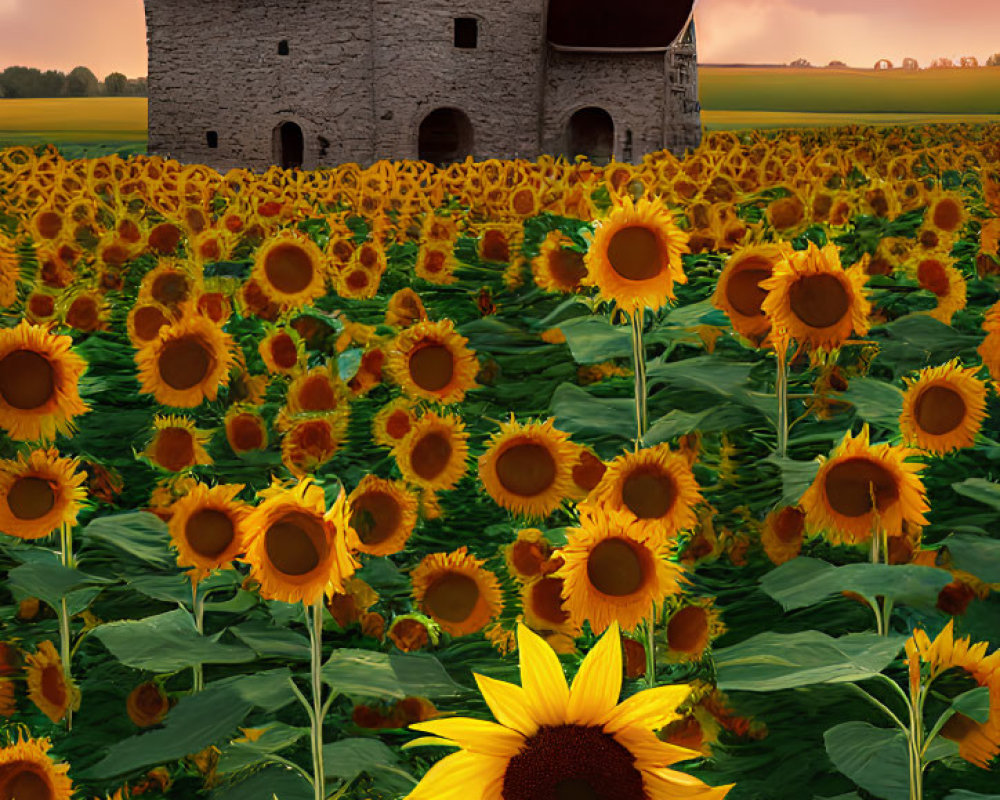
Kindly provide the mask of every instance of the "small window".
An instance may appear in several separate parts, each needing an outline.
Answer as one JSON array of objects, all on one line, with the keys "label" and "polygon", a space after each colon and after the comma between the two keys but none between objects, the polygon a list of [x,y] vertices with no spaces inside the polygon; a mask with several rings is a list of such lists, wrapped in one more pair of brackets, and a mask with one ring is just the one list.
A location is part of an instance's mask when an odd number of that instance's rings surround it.
[{"label": "small window", "polygon": [[218,148],[218,133],[215,131],[207,131],[206,133],[207,147],[214,149]]},{"label": "small window", "polygon": [[278,44],[278,55],[285,56],[289,55],[289,44],[287,40],[281,40]]},{"label": "small window", "polygon": [[454,44],[455,48],[474,49],[477,47],[478,35],[478,20],[475,18],[455,18],[454,23]]},{"label": "small window", "polygon": [[623,149],[623,161],[627,162],[631,162],[633,157],[633,138],[631,129],[627,129],[625,132],[625,139]]}]

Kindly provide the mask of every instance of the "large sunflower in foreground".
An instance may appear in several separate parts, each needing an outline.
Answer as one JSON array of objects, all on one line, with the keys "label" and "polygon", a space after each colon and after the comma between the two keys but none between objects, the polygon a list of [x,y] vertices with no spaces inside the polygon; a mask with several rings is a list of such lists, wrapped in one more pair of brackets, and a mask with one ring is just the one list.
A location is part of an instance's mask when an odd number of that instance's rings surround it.
[{"label": "large sunflower in foreground", "polygon": [[461,797],[489,800],[673,800],[677,798],[721,800],[733,786],[709,787],[696,778],[668,768],[675,763],[700,756],[697,752],[660,741],[652,731],[680,718],[677,708],[689,695],[691,686],[663,686],[637,693],[618,705],[622,679],[622,660],[619,630],[615,624],[586,656],[569,688],[557,656],[541,637],[519,624],[517,634],[522,686],[475,674],[479,688],[497,723],[469,718],[447,718],[413,724],[412,729],[441,738],[423,737],[407,745],[438,745],[462,748],[433,765],[406,800],[450,800]]},{"label": "large sunflower in foreground", "polygon": [[19,441],[53,440],[58,433],[70,433],[73,429],[73,418],[88,411],[88,405],[79,397],[78,382],[86,367],[86,362],[71,350],[72,340],[69,336],[52,334],[45,327],[29,324],[25,319],[17,327],[0,330],[0,427],[13,439]]},{"label": "large sunflower in foreground", "polygon": [[74,526],[78,512],[87,495],[82,485],[87,476],[76,459],[60,458],[54,447],[47,450],[35,450],[26,457],[24,453],[19,453],[16,460],[0,461],[0,532],[23,539],[37,539],[48,535],[62,526]]},{"label": "large sunflower in foreground", "polygon": [[258,247],[250,277],[259,287],[268,300],[285,310],[303,307],[324,294],[327,271],[326,258],[318,246],[303,233],[292,230],[283,230],[270,238]]},{"label": "large sunflower in foreground", "polygon": [[974,376],[978,367],[962,369],[957,358],[946,364],[921,370],[916,379],[906,379],[908,387],[903,399],[903,408],[900,418],[900,431],[908,442],[936,454],[943,454],[955,449],[971,447],[983,421],[986,398],[986,384]]},{"label": "large sunflower in foreground", "polygon": [[675,298],[674,283],[686,283],[681,256],[689,251],[687,234],[675,224],[672,213],[664,205],[644,199],[635,204],[626,196],[599,225],[584,261],[587,271],[580,284],[597,287],[602,300],[612,301],[629,312],[646,306],[658,309]]},{"label": "large sunflower in foreground", "polygon": [[917,473],[925,465],[905,461],[918,451],[885,443],[873,446],[869,445],[869,431],[867,423],[857,437],[852,437],[849,431],[829,459],[822,464],[812,484],[802,496],[800,504],[806,515],[806,528],[811,533],[824,533],[827,539],[834,544],[855,544],[869,540],[876,524],[891,536],[902,535],[904,521],[917,525],[927,525],[924,513],[929,510],[924,487]]},{"label": "large sunflower in foreground", "polygon": [[598,506],[581,509],[580,528],[567,528],[567,545],[558,552],[565,564],[552,575],[564,579],[563,593],[564,605],[577,625],[588,619],[594,633],[602,633],[613,621],[630,631],[652,614],[655,604],[681,591],[682,567],[668,560],[669,547],[663,538],[626,513]]},{"label": "large sunflower in foreground", "polygon": [[17,743],[0,749],[0,797],[18,800],[70,800],[73,794],[72,782],[68,776],[69,764],[56,763],[47,755],[52,745],[48,739],[25,739],[20,734]]},{"label": "large sunflower in foreground", "polygon": [[727,314],[735,331],[754,342],[762,340],[770,330],[771,322],[764,313],[762,306],[768,292],[759,286],[760,282],[771,277],[775,264],[782,259],[783,249],[777,244],[761,244],[743,248],[733,253],[728,259],[718,281],[712,300],[714,306]]},{"label": "large sunflower in foreground", "polygon": [[161,328],[157,338],[147,343],[136,355],[142,393],[153,395],[158,403],[176,408],[193,408],[206,399],[215,401],[220,387],[229,385],[229,369],[235,364],[232,337],[207,318],[199,315],[190,315],[167,327]]},{"label": "large sunflower in foreground", "polygon": [[442,629],[454,636],[467,635],[481,630],[503,610],[503,603],[499,581],[493,573],[483,568],[484,561],[474,558],[464,546],[450,553],[436,553],[428,555],[411,572],[414,599],[422,611],[440,625]]},{"label": "large sunflower in foreground", "polygon": [[24,656],[29,699],[54,723],[59,722],[71,708],[75,711],[79,709],[80,697],[78,689],[68,680],[60,657],[51,641],[43,641],[37,648],[36,653]]},{"label": "large sunflower in foreground", "polygon": [[262,501],[246,518],[246,554],[243,560],[251,565],[251,577],[259,582],[261,597],[293,603],[300,601],[309,606],[324,597],[344,592],[343,580],[353,574],[358,564],[348,549],[357,539],[349,524],[346,497],[342,491],[334,505],[326,512],[323,489],[305,479],[289,489],[277,482],[258,494]]},{"label": "large sunflower in foreground", "polygon": [[838,248],[831,244],[820,249],[810,242],[807,250],[796,251],[786,250],[785,257],[776,264],[771,277],[759,284],[768,293],[761,306],[772,324],[787,330],[792,339],[816,349],[833,349],[842,345],[852,334],[863,335],[869,330],[870,304],[864,295],[863,287],[868,278],[862,265],[858,264],[846,270],[842,267]]},{"label": "large sunflower in foreground", "polygon": [[492,435],[486,450],[478,459],[479,475],[485,489],[498,505],[513,511],[535,517],[545,517],[557,508],[573,489],[571,472],[576,451],[567,434],[554,428],[554,419],[550,418],[543,423],[521,424],[514,421],[513,416],[509,422],[500,423],[500,431]]},{"label": "large sunflower in foreground", "polygon": [[453,321],[445,319],[438,322],[422,321],[404,330],[395,339],[389,353],[386,366],[388,372],[408,395],[445,404],[461,402],[467,391],[475,387],[475,377],[479,369],[475,353],[465,346],[468,340],[455,332]]},{"label": "large sunflower in foreground", "polygon": [[227,567],[242,552],[245,535],[245,521],[251,509],[235,498],[244,487],[239,484],[210,487],[200,483],[172,505],[169,528],[172,544],[178,549],[177,560],[179,566],[192,568],[192,577],[202,579],[215,569]]},{"label": "large sunflower in foreground", "polygon": [[453,488],[467,471],[468,435],[461,419],[454,415],[438,415],[433,412],[427,412],[412,424],[409,431],[392,451],[405,481],[433,491]]},{"label": "large sunflower in foreground", "polygon": [[686,458],[682,454],[672,452],[667,444],[663,444],[619,456],[608,464],[608,468],[588,499],[588,504],[600,504],[623,513],[653,535],[672,539],[680,531],[694,526],[697,520],[694,508],[702,499],[699,488]]},{"label": "large sunflower in foreground", "polygon": [[347,499],[351,509],[351,524],[359,538],[358,550],[372,555],[383,556],[399,552],[403,549],[416,524],[418,501],[402,482],[385,480],[374,475],[366,475]]}]

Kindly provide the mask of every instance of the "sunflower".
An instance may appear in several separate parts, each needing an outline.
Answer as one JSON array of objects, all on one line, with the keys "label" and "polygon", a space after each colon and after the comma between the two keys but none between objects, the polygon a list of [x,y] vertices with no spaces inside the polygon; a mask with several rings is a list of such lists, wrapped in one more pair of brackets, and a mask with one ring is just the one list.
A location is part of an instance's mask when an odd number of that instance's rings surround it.
[{"label": "sunflower", "polygon": [[577,457],[572,461],[571,472],[572,485],[570,493],[570,498],[583,501],[600,482],[607,470],[607,466],[589,446],[577,445]]},{"label": "sunflower", "polygon": [[428,555],[411,572],[414,599],[421,611],[429,616],[446,632],[455,637],[480,631],[503,610],[503,604],[499,582],[493,573],[482,568],[484,562],[467,553],[464,546],[450,553],[436,553]]},{"label": "sunflower", "polygon": [[250,276],[261,289],[268,299],[283,309],[301,308],[324,294],[327,269],[325,257],[319,247],[303,233],[293,230],[283,230],[263,242],[256,251],[254,266]]},{"label": "sunflower", "polygon": [[59,305],[62,320],[66,326],[83,333],[89,333],[105,329],[109,310],[103,295],[91,289],[82,289],[64,294]]},{"label": "sunflower", "polygon": [[342,490],[334,505],[325,513],[324,490],[306,478],[289,488],[274,480],[269,488],[259,493],[263,501],[245,518],[246,554],[242,560],[251,565],[251,578],[259,583],[261,597],[292,603],[299,602],[310,605],[324,597],[344,591],[343,580],[353,574],[358,564],[349,551],[349,547],[356,542],[356,535],[349,525],[346,496]]},{"label": "sunflower", "polygon": [[428,282],[440,285],[449,285],[454,283],[459,279],[453,273],[459,263],[453,253],[454,245],[453,241],[427,241],[422,243],[418,251],[415,267],[416,276]]},{"label": "sunflower", "polygon": [[170,708],[169,700],[161,685],[153,680],[136,686],[129,694],[126,701],[126,710],[129,717],[134,724],[139,727],[147,727],[158,724],[163,720]]},{"label": "sunflower", "polygon": [[266,423],[252,406],[233,405],[227,413],[224,422],[226,438],[233,452],[239,455],[265,449],[267,445],[268,439]]},{"label": "sunflower", "polygon": [[679,531],[692,527],[697,520],[694,508],[702,499],[700,491],[687,460],[681,454],[672,452],[666,443],[619,456],[610,463],[601,480],[590,495],[588,503],[604,505],[621,513],[651,533],[662,538],[674,538]]},{"label": "sunflower", "polygon": [[526,528],[518,531],[515,541],[505,546],[503,550],[508,572],[520,582],[524,583],[540,576],[542,566],[552,554],[553,548],[542,532],[535,528]]},{"label": "sunflower", "polygon": [[154,434],[152,440],[142,454],[152,463],[165,470],[177,472],[199,465],[207,465],[213,462],[204,447],[210,438],[210,433],[196,428],[193,420],[179,415],[157,415],[153,422]]},{"label": "sunflower", "polygon": [[200,274],[183,262],[173,259],[161,259],[157,266],[143,277],[138,296],[138,302],[153,302],[176,310],[192,299],[200,289]]},{"label": "sunflower", "polygon": [[937,189],[927,195],[927,210],[924,224],[931,227],[935,230],[948,235],[958,234],[965,225],[968,215],[961,195],[954,192],[948,192]]},{"label": "sunflower", "polygon": [[937,307],[926,313],[945,324],[950,324],[955,312],[965,307],[967,290],[966,280],[961,272],[948,263],[948,259],[939,253],[929,253],[917,259],[915,276],[921,288],[932,292],[937,300]]},{"label": "sunflower", "polygon": [[373,298],[377,295],[382,273],[376,270],[364,267],[352,257],[351,263],[335,276],[334,283],[338,295],[343,298],[357,300]]},{"label": "sunflower", "polygon": [[734,329],[746,338],[756,342],[762,340],[770,330],[771,323],[761,307],[768,293],[758,284],[771,277],[775,266],[782,259],[785,252],[781,246],[773,244],[760,244],[738,249],[727,260],[726,265],[719,277],[712,301],[713,305],[727,314]]},{"label": "sunflower", "polygon": [[784,237],[791,238],[809,226],[810,220],[807,211],[806,203],[795,190],[788,187],[782,187],[788,190],[788,195],[772,200],[766,208],[766,217],[772,228]]},{"label": "sunflower", "polygon": [[674,283],[687,283],[681,260],[682,254],[689,251],[687,234],[674,223],[672,213],[664,206],[642,198],[636,205],[629,197],[625,197],[598,227],[585,258],[587,274],[581,281],[582,285],[597,286],[602,300],[613,301],[630,312],[646,306],[658,309],[674,298]]},{"label": "sunflower", "polygon": [[298,334],[292,329],[271,329],[258,345],[259,352],[269,372],[275,374],[292,375],[304,359],[305,353],[304,344]]},{"label": "sunflower", "polygon": [[475,377],[479,369],[475,353],[465,346],[468,340],[455,332],[453,322],[448,319],[437,322],[419,322],[398,334],[390,349],[386,366],[391,377],[411,396],[445,404],[462,402],[466,392],[476,386]]},{"label": "sunflower", "polygon": [[343,412],[325,413],[321,412],[279,417],[278,426],[283,433],[282,444],[282,461],[292,474],[298,477],[314,472],[333,458],[345,437],[349,417]]},{"label": "sunflower", "polygon": [[359,550],[372,555],[383,556],[399,552],[403,549],[416,524],[418,501],[402,482],[385,480],[373,475],[366,475],[347,499],[351,510],[351,525],[357,533],[360,541]]},{"label": "sunflower", "polygon": [[904,521],[917,525],[926,525],[927,521],[923,515],[929,508],[922,482],[917,474],[925,465],[904,461],[918,452],[908,448],[886,444],[869,446],[869,431],[867,423],[856,438],[847,431],[841,443],[821,466],[813,482],[799,502],[806,515],[806,528],[810,533],[825,532],[828,540],[835,544],[857,544],[870,539],[876,523],[891,536],[902,535]]},{"label": "sunflower", "polygon": [[303,413],[317,413],[337,411],[346,414],[348,410],[349,392],[331,365],[315,367],[305,372],[300,372],[289,385],[284,413],[289,416]]},{"label": "sunflower", "polygon": [[70,800],[74,792],[71,780],[68,776],[69,764],[54,763],[47,754],[52,745],[48,739],[25,739],[20,733],[17,743],[0,749],[0,797],[21,800]]},{"label": "sunflower", "polygon": [[372,425],[372,434],[374,442],[380,446],[392,448],[402,441],[418,418],[414,402],[407,397],[400,397],[391,401],[380,409],[373,418]]},{"label": "sunflower", "polygon": [[773,509],[765,518],[761,538],[766,555],[773,564],[780,565],[798,556],[802,546],[805,521],[805,513],[797,506],[784,506]]},{"label": "sunflower", "polygon": [[51,641],[45,641],[37,646],[36,653],[25,655],[25,665],[29,699],[54,723],[60,722],[70,709],[74,711],[78,710],[80,701],[80,693],[65,672],[60,657]]},{"label": "sunflower", "polygon": [[921,370],[916,379],[906,379],[908,387],[903,400],[903,408],[900,418],[900,429],[907,442],[930,452],[941,455],[955,449],[971,447],[983,421],[986,398],[986,384],[975,377],[976,367],[962,369],[957,358],[945,364]]},{"label": "sunflower", "polygon": [[512,413],[510,422],[500,423],[500,431],[492,435],[485,451],[478,459],[479,475],[485,489],[497,504],[512,511],[535,517],[547,517],[572,490],[571,468],[575,452],[567,434],[554,428],[554,419],[550,418],[543,423],[520,424],[514,421]]},{"label": "sunflower", "polygon": [[35,450],[26,457],[24,453],[18,454],[17,460],[0,461],[0,532],[23,539],[35,539],[43,537],[62,527],[75,525],[79,510],[87,495],[86,490],[82,485],[87,476],[76,459],[60,458],[57,450],[51,448],[47,450]]},{"label": "sunflower", "polygon": [[588,619],[593,631],[599,634],[615,620],[624,628],[633,629],[652,613],[655,604],[680,591],[679,581],[683,579],[682,568],[668,560],[669,550],[665,540],[630,514],[618,510],[595,506],[581,509],[580,527],[567,529],[567,545],[559,551],[565,563],[553,575],[564,579],[564,605],[577,625]]},{"label": "sunflower", "polygon": [[462,748],[434,764],[406,800],[436,800],[461,795],[509,800],[550,800],[554,798],[614,798],[618,800],[669,800],[682,797],[721,800],[733,786],[709,787],[694,777],[667,768],[677,762],[698,757],[696,752],[659,741],[652,732],[679,717],[676,708],[690,695],[690,686],[663,686],[638,693],[617,705],[622,683],[622,660],[619,628],[614,624],[584,659],[569,688],[557,657],[544,641],[522,624],[517,626],[521,687],[476,674],[477,685],[498,723],[462,718],[446,718],[413,724],[412,729],[441,738],[423,737],[405,746],[436,744]]},{"label": "sunflower", "polygon": [[158,338],[144,345],[136,354],[141,392],[153,395],[158,403],[179,408],[194,408],[206,399],[215,401],[220,387],[229,385],[229,369],[235,364],[232,337],[206,318],[199,315],[190,315],[160,330]]},{"label": "sunflower", "polygon": [[587,274],[587,268],[584,262],[584,254],[570,248],[572,241],[557,229],[548,233],[540,248],[538,255],[530,261],[531,270],[536,284],[545,291],[553,292],[572,293],[580,291],[583,279]]},{"label": "sunflower", "polygon": [[459,417],[452,415],[440,416],[433,412],[428,412],[412,424],[409,432],[395,447],[393,452],[402,475],[407,482],[434,491],[453,488],[467,471],[468,439],[464,424]]},{"label": "sunflower", "polygon": [[245,521],[250,511],[249,507],[234,498],[245,486],[238,484],[209,487],[200,483],[171,506],[172,515],[168,525],[172,543],[178,552],[177,561],[179,566],[194,568],[189,572],[195,580],[201,580],[214,570],[227,567],[243,550],[243,544],[246,534]]},{"label": "sunflower", "polygon": [[834,349],[843,344],[854,330],[860,336],[868,332],[870,305],[862,290],[868,277],[860,263],[845,271],[841,265],[839,251],[834,244],[819,249],[811,241],[807,251],[786,250],[785,257],[776,264],[771,277],[759,284],[768,293],[761,306],[771,323],[786,329],[791,337],[814,348]]},{"label": "sunflower", "polygon": [[73,418],[87,412],[89,407],[79,396],[78,383],[87,363],[71,350],[72,340],[69,336],[52,334],[45,328],[22,321],[17,327],[0,330],[0,425],[12,439],[19,441],[52,441],[58,433],[69,434],[74,430]]},{"label": "sunflower", "polygon": [[385,316],[385,324],[394,327],[408,327],[417,322],[428,320],[428,315],[420,297],[412,288],[404,287],[393,294],[389,299]]},{"label": "sunflower", "polygon": [[137,302],[128,313],[126,324],[130,341],[135,349],[139,349],[156,340],[161,329],[172,324],[176,318],[175,313],[166,306],[154,301]]},{"label": "sunflower", "polygon": [[563,598],[565,591],[563,578],[552,575],[543,575],[528,581],[522,588],[520,594],[525,624],[535,632],[547,637],[556,634],[575,640],[581,633],[580,620],[575,620],[567,608]]},{"label": "sunflower", "polygon": [[667,619],[664,633],[666,642],[666,660],[676,663],[699,661],[703,658],[711,642],[725,631],[719,612],[709,597],[695,600],[687,600],[672,612]]},{"label": "sunflower", "polygon": [[917,629],[906,643],[907,661],[910,671],[911,687],[920,682],[922,662],[930,665],[926,688],[948,670],[960,670],[982,687],[988,687],[990,712],[987,721],[980,723],[959,712],[950,717],[941,730],[941,735],[959,744],[959,756],[985,770],[1000,751],[1000,650],[986,657],[989,642],[971,643],[970,637],[954,639],[954,620],[950,620],[932,643],[924,630]]}]

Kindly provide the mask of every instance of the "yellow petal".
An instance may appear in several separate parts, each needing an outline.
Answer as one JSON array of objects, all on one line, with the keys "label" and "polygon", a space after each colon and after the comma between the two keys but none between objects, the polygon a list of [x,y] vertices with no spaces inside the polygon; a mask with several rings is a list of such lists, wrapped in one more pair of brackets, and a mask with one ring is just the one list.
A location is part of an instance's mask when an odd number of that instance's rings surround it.
[{"label": "yellow petal", "polygon": [[525,741],[524,737],[516,731],[492,722],[467,718],[444,718],[409,725],[410,729],[433,734],[455,742],[464,749],[475,753],[502,758],[511,758],[519,752]]},{"label": "yellow petal", "polygon": [[540,725],[557,725],[565,722],[569,691],[561,665],[553,649],[539,636],[522,624],[518,624],[517,632],[522,686],[533,713],[534,720]]},{"label": "yellow petal", "polygon": [[634,768],[641,770],[661,768],[672,765],[678,762],[702,757],[702,753],[662,741],[651,731],[636,727],[632,727],[615,733],[613,737],[616,741],[627,749],[635,758]]},{"label": "yellow petal", "polygon": [[423,746],[444,746],[459,747],[458,743],[447,739],[439,738],[435,736],[429,736],[427,737],[420,737],[405,743],[401,745],[401,749],[406,749]]},{"label": "yellow petal", "polygon": [[466,800],[483,795],[490,784],[502,777],[506,766],[506,760],[486,757],[482,755],[459,751],[435,763],[405,800]]},{"label": "yellow petal", "polygon": [[582,662],[571,688],[566,718],[567,723],[594,725],[601,724],[611,713],[617,703],[622,684],[622,660],[620,636],[617,621],[613,621],[606,632]]},{"label": "yellow petal", "polygon": [[657,687],[639,692],[624,701],[612,710],[604,724],[605,732],[612,733],[632,725],[639,725],[647,729],[659,728],[676,718],[676,708],[687,698],[691,691],[691,685],[671,685]]},{"label": "yellow petal", "polygon": [[521,687],[474,673],[476,681],[484,700],[500,724],[519,732],[528,737],[534,735],[539,727],[531,712],[531,707],[525,694]]},{"label": "yellow petal", "polygon": [[722,800],[736,784],[713,787],[709,786],[693,776],[664,768],[643,771],[644,786],[651,800],[678,800],[686,798],[695,798],[699,800]]}]

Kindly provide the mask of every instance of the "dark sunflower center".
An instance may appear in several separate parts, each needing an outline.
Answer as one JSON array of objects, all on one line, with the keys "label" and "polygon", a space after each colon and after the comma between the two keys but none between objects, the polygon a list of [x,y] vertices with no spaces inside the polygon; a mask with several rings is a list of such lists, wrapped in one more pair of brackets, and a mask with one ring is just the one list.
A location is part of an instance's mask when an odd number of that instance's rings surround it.
[{"label": "dark sunflower center", "polygon": [[606,471],[606,465],[595,456],[587,451],[583,451],[572,471],[572,477],[577,486],[583,490],[589,492],[598,484]]},{"label": "dark sunflower center", "polygon": [[780,511],[775,522],[775,533],[778,539],[784,543],[788,543],[797,539],[802,535],[805,515],[800,509],[793,507],[786,507]]},{"label": "dark sunflower center", "polygon": [[41,237],[47,239],[54,239],[59,233],[62,227],[62,218],[57,212],[42,212],[37,219],[37,225],[38,231]]},{"label": "dark sunflower center", "polygon": [[210,558],[218,556],[228,548],[232,541],[235,534],[235,530],[232,522],[228,515],[221,511],[214,509],[202,509],[191,515],[187,522],[185,530],[188,543],[199,555]]},{"label": "dark sunflower center", "polygon": [[866,458],[850,458],[832,467],[827,475],[825,483],[826,493],[830,505],[836,512],[849,517],[859,517],[872,511],[872,495],[878,509],[882,511],[898,498],[899,494],[895,479],[889,471],[879,464]]},{"label": "dark sunflower center", "polygon": [[70,326],[79,331],[86,332],[94,330],[98,323],[98,305],[92,297],[85,296],[75,299],[67,312],[67,321]]},{"label": "dark sunflower center", "polygon": [[172,427],[161,430],[157,435],[155,449],[155,459],[158,464],[166,469],[177,472],[195,463],[194,439],[191,434],[186,428]]},{"label": "dark sunflower center", "polygon": [[938,297],[942,297],[948,294],[950,286],[947,273],[943,264],[938,260],[932,258],[923,260],[918,264],[917,277],[921,287],[930,291]]},{"label": "dark sunflower center", "polygon": [[630,543],[620,538],[609,538],[599,543],[591,552],[587,561],[587,572],[589,581],[599,592],[610,596],[621,597],[633,594],[641,588],[644,577],[643,565],[639,555]]},{"label": "dark sunflower center", "polygon": [[607,249],[607,259],[611,267],[618,275],[627,280],[642,281],[650,279],[658,275],[664,267],[664,260],[660,248],[659,240],[654,232],[644,226],[629,226],[621,229],[612,236]]},{"label": "dark sunflower center", "polygon": [[508,764],[503,778],[502,797],[506,800],[647,800],[641,773],[635,766],[635,755],[600,728],[575,725],[542,726]]},{"label": "dark sunflower center", "polygon": [[156,306],[143,306],[138,309],[133,318],[134,326],[137,338],[144,342],[150,341],[156,338],[161,328],[168,323],[166,316]]},{"label": "dark sunflower center", "polygon": [[817,274],[802,277],[792,285],[790,292],[790,306],[793,313],[805,324],[814,328],[826,328],[840,321],[848,311],[851,302],[847,292],[840,281],[833,275]]},{"label": "dark sunflower center", "polygon": [[167,305],[172,305],[182,302],[187,299],[189,292],[188,282],[184,275],[174,272],[165,272],[155,279],[151,288],[151,294],[157,301]]},{"label": "dark sunflower center", "polygon": [[448,385],[452,380],[454,373],[454,357],[448,348],[439,344],[428,344],[418,348],[410,355],[408,364],[411,378],[419,387],[427,391],[439,391]]},{"label": "dark sunflower center", "polygon": [[795,226],[803,219],[805,210],[803,204],[798,198],[792,197],[788,197],[777,200],[771,207],[771,215],[775,229],[784,230]]},{"label": "dark sunflower center", "polygon": [[299,576],[307,574],[316,568],[327,553],[327,545],[321,524],[316,519],[301,512],[292,512],[285,515],[267,529],[265,536],[265,548],[270,562],[277,571],[288,576]]},{"label": "dark sunflower center", "polygon": [[531,607],[536,616],[547,622],[557,625],[565,623],[569,618],[569,613],[564,609],[562,595],[563,579],[553,577],[546,577],[536,582],[531,588]]},{"label": "dark sunflower center", "polygon": [[956,202],[950,199],[946,199],[937,203],[934,209],[933,218],[935,226],[942,230],[952,232],[958,229],[961,219],[961,212]]},{"label": "dark sunflower center", "polygon": [[231,426],[231,438],[235,449],[242,450],[252,450],[259,449],[263,444],[263,436],[259,425],[253,415],[240,415],[233,419]]},{"label": "dark sunflower center", "polygon": [[937,385],[924,389],[917,398],[914,409],[914,416],[920,429],[931,435],[941,435],[949,433],[961,424],[966,414],[966,405],[960,393],[949,387]]},{"label": "dark sunflower center", "polygon": [[369,491],[359,496],[353,503],[354,512],[350,523],[365,545],[376,545],[386,540],[398,529],[401,522],[401,510],[397,502],[390,494],[380,491]]},{"label": "dark sunflower center", "polygon": [[62,667],[58,665],[52,665],[44,668],[42,672],[41,683],[42,694],[44,698],[55,706],[60,707],[65,703],[66,697],[66,690],[64,677]]},{"label": "dark sunflower center", "polygon": [[299,400],[303,409],[307,411],[324,411],[336,409],[337,398],[332,385],[323,375],[316,375],[308,378],[303,384],[299,393]]},{"label": "dark sunflower center", "polygon": [[422,437],[414,446],[410,457],[413,470],[417,475],[425,480],[432,480],[441,474],[447,466],[452,456],[452,447],[448,438],[443,433],[433,432]]},{"label": "dark sunflower center", "polygon": [[704,609],[698,606],[690,606],[680,610],[671,617],[667,627],[667,637],[670,648],[675,651],[687,653],[700,653],[707,644],[709,636],[708,618]]},{"label": "dark sunflower center", "polygon": [[20,764],[14,763],[9,773],[5,767],[1,776],[11,775],[0,786],[0,800],[54,800],[55,796],[44,778],[32,771],[33,767],[28,764]]},{"label": "dark sunflower center", "polygon": [[280,369],[289,369],[295,366],[298,360],[298,356],[294,340],[286,333],[279,333],[270,341],[270,348],[273,360]]},{"label": "dark sunflower center", "polygon": [[639,519],[657,519],[666,515],[674,505],[677,495],[677,487],[672,477],[655,469],[644,469],[640,468],[633,471],[625,480],[622,489],[622,502]]},{"label": "dark sunflower center", "polygon": [[34,410],[46,404],[52,397],[55,390],[55,372],[49,360],[33,350],[16,350],[4,357],[0,362],[0,393],[9,406],[19,410]]},{"label": "dark sunflower center", "polygon": [[526,188],[515,191],[512,198],[511,206],[515,212],[520,215],[527,215],[534,210],[534,198],[531,190]]},{"label": "dark sunflower center", "polygon": [[35,477],[21,477],[14,482],[7,495],[7,503],[14,516],[22,520],[33,520],[41,518],[51,511],[55,504],[56,496],[49,482],[41,478]]},{"label": "dark sunflower center", "polygon": [[432,582],[424,594],[424,604],[429,613],[436,618],[449,622],[459,623],[465,621],[472,613],[480,596],[478,586],[472,577],[457,573],[446,573]]},{"label": "dark sunflower center", "polygon": [[151,683],[147,683],[138,688],[136,695],[136,707],[145,714],[151,716],[155,716],[163,709],[164,699],[156,685]]},{"label": "dark sunflower center", "polygon": [[736,311],[742,315],[751,317],[763,315],[762,304],[767,295],[766,291],[759,287],[759,283],[771,277],[772,271],[764,258],[755,258],[744,261],[737,272],[731,276],[726,285],[726,298]]},{"label": "dark sunflower center", "polygon": [[510,559],[516,570],[523,575],[531,576],[539,573],[542,563],[548,558],[548,550],[538,542],[519,540],[512,545],[510,552]]},{"label": "dark sunflower center", "polygon": [[394,439],[402,439],[409,431],[411,426],[409,414],[404,411],[400,410],[392,413],[389,417],[386,423],[386,430],[388,435]]},{"label": "dark sunflower center", "polygon": [[276,246],[270,250],[265,258],[264,269],[267,279],[276,289],[285,294],[293,295],[302,291],[309,285],[313,278],[313,266],[308,253],[298,245],[291,243],[284,243]]},{"label": "dark sunflower center", "polygon": [[529,442],[524,442],[512,446],[504,450],[496,460],[496,470],[499,481],[504,488],[513,494],[525,497],[532,497],[544,492],[552,486],[556,477],[556,463],[548,448],[540,444]]},{"label": "dark sunflower center", "polygon": [[548,260],[550,270],[557,283],[562,287],[575,289],[579,287],[581,281],[587,274],[583,254],[576,251],[560,248],[551,253]]},{"label": "dark sunflower center", "polygon": [[168,342],[164,345],[158,361],[159,378],[171,388],[178,391],[184,391],[200,384],[207,376],[214,364],[214,358],[208,347],[197,336],[186,336]]}]

